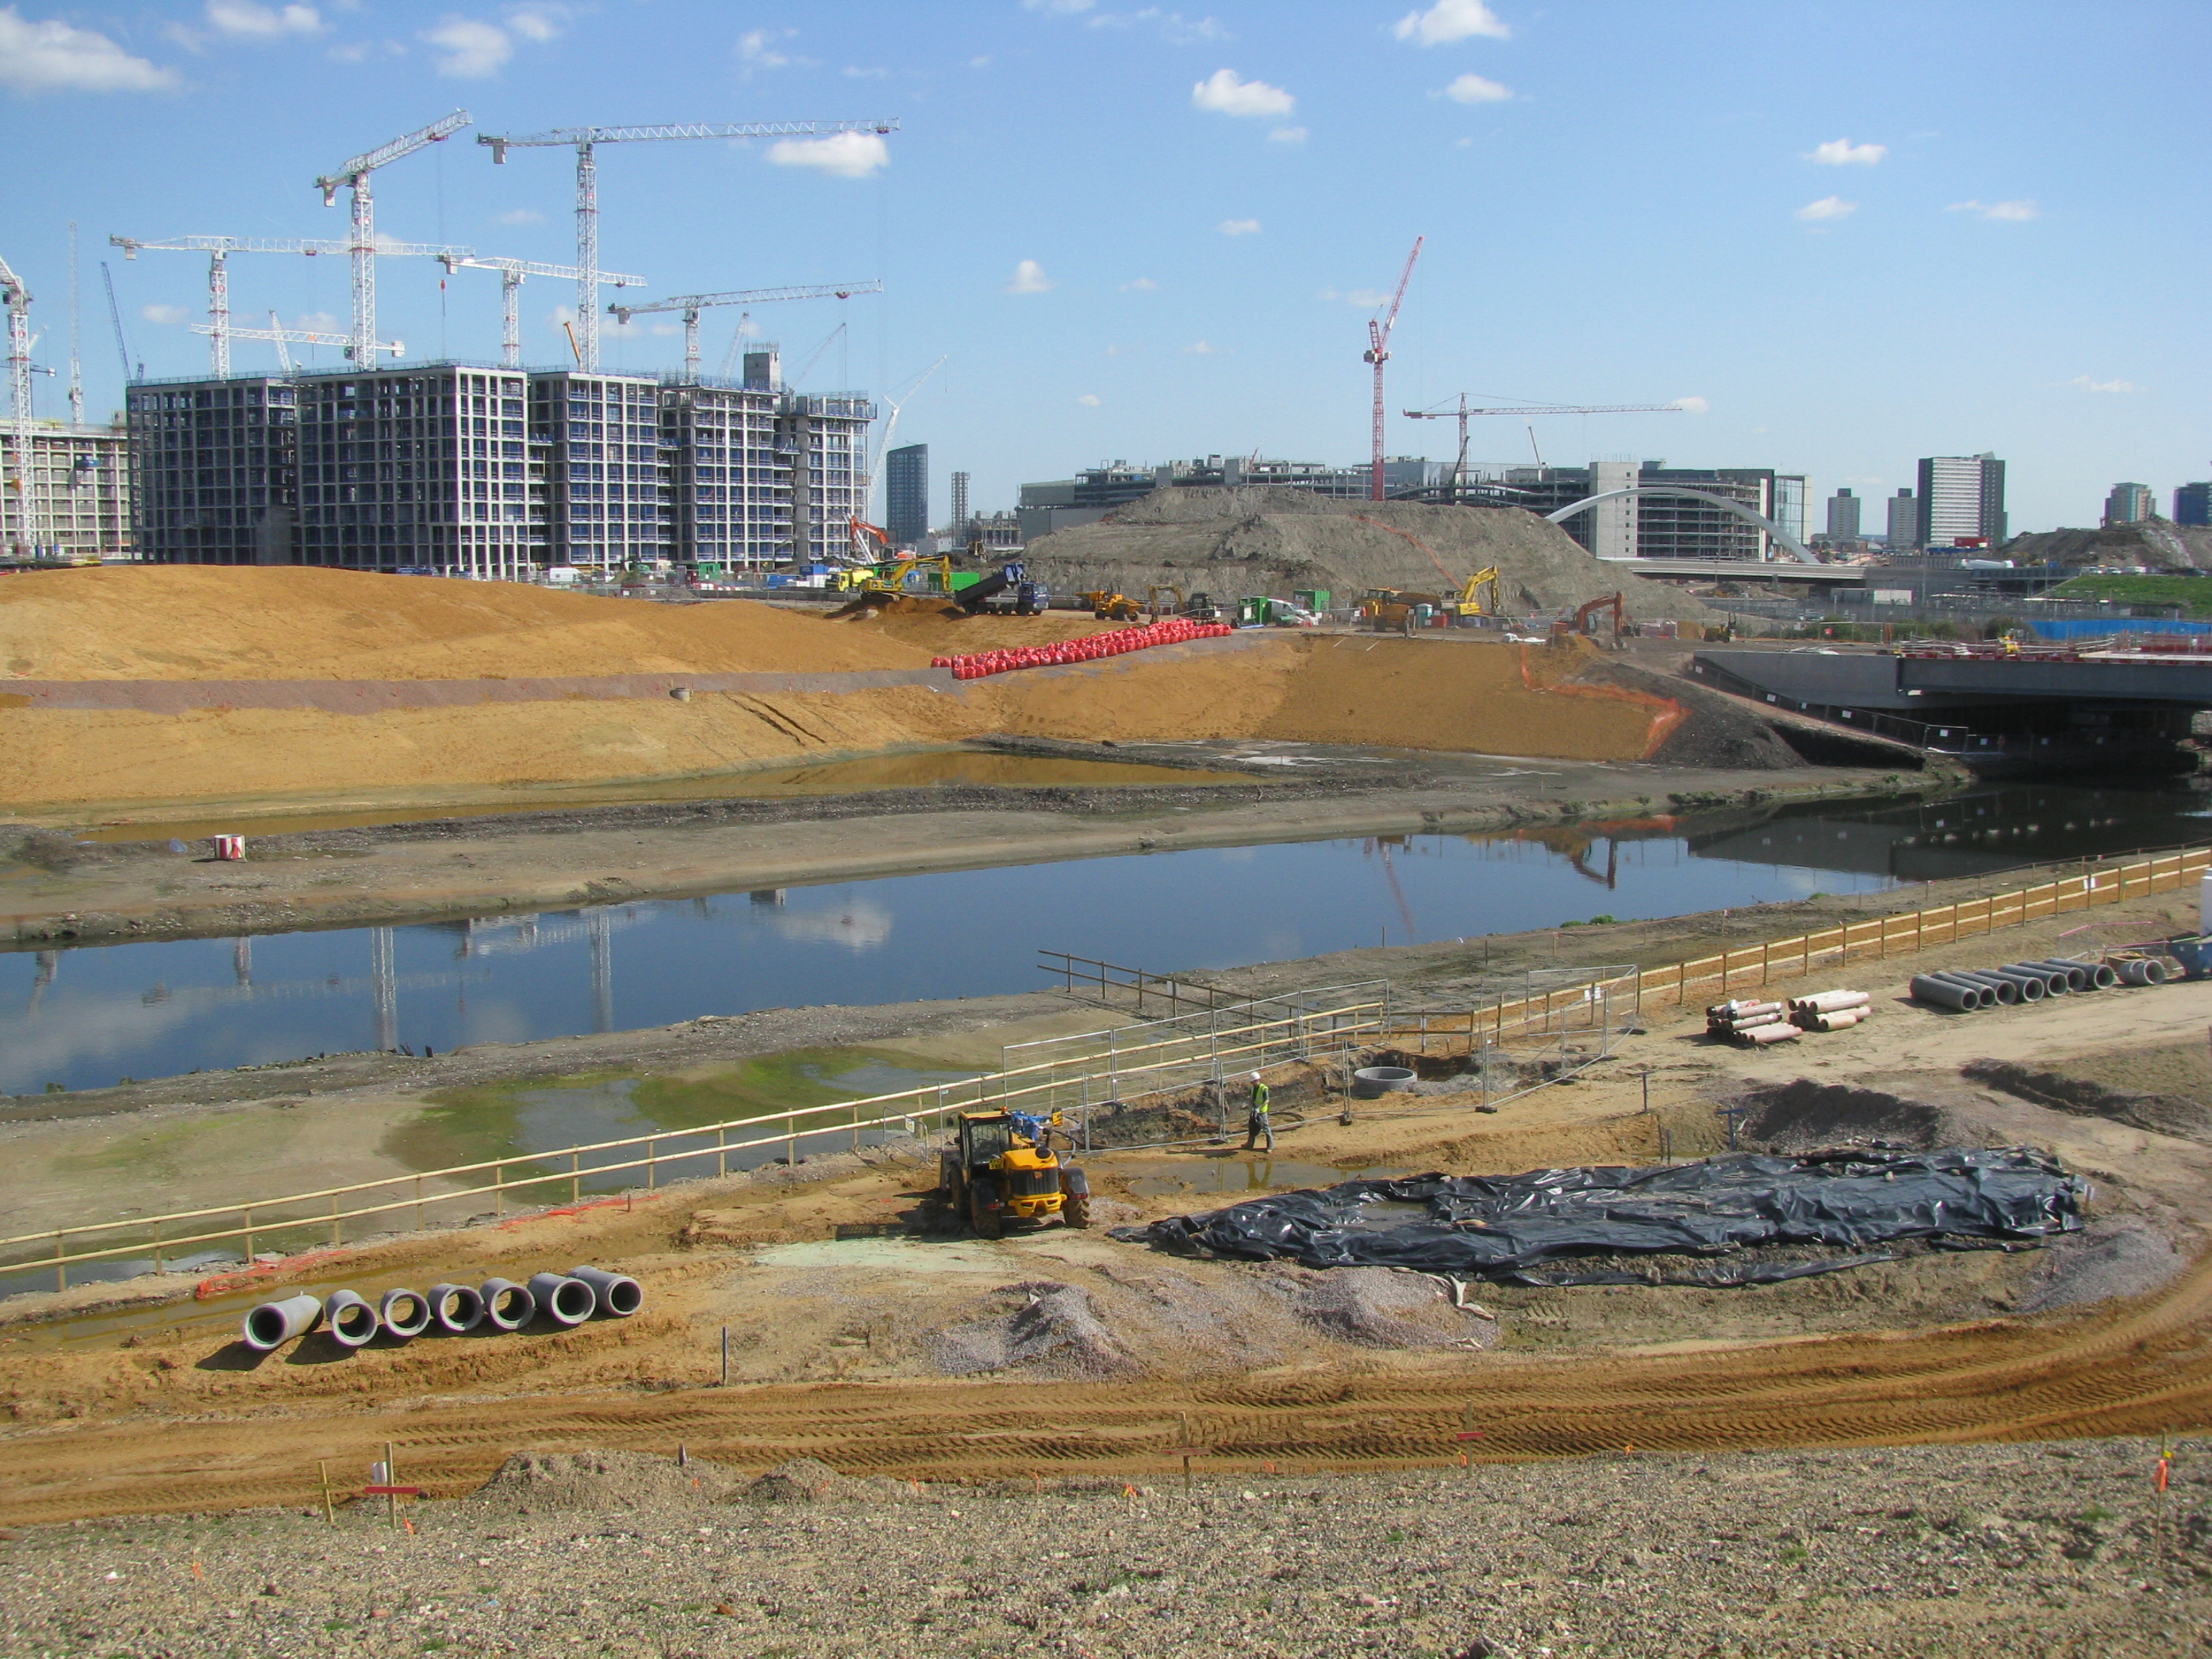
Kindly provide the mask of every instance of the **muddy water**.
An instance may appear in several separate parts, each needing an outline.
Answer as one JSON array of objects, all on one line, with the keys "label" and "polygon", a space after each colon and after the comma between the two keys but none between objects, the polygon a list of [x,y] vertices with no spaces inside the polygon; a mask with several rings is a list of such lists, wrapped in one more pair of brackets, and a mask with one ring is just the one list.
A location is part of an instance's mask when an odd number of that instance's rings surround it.
[{"label": "muddy water", "polygon": [[2204,797],[2191,792],[2019,786],[1908,806],[1839,805],[1705,825],[1693,819],[1547,827],[1515,837],[1431,836],[1278,844],[940,873],[485,921],[0,954],[0,1090],[16,1095],[348,1051],[518,1042],[779,1006],[871,1004],[1043,989],[1038,952],[1060,950],[1161,973],[1304,957],[1350,947],[1476,937],[1607,917],[1627,921],[1826,894],[1878,891],[1913,879],[2207,838]]},{"label": "muddy water", "polygon": [[222,816],[164,817],[152,812],[76,829],[82,838],[103,842],[137,842],[173,838],[188,841],[243,830],[263,836],[550,811],[577,811],[610,805],[749,799],[784,799],[902,788],[973,786],[1018,787],[1163,785],[1184,787],[1251,782],[1249,775],[1126,763],[947,750],[865,757],[842,762],[579,791],[538,790],[505,799],[292,812],[273,806]]}]

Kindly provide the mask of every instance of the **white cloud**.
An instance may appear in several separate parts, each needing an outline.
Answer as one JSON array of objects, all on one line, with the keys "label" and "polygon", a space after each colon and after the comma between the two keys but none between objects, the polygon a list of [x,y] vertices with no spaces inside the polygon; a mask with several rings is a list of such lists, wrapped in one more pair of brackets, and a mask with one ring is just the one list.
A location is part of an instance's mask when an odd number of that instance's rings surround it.
[{"label": "white cloud", "polygon": [[1244,81],[1231,69],[1223,68],[1194,87],[1192,102],[1196,108],[1236,116],[1290,116],[1295,109],[1295,97],[1284,89],[1258,80]]},{"label": "white cloud", "polygon": [[168,325],[180,325],[188,320],[191,313],[182,307],[157,304],[150,304],[142,307],[141,315],[144,320],[156,324]]},{"label": "white cloud", "polygon": [[1437,0],[1426,10],[1409,13],[1395,26],[1394,33],[1400,40],[1412,40],[1424,46],[1450,43],[1477,36],[1503,40],[1510,38],[1510,29],[1480,0]]},{"label": "white cloud", "polygon": [[1268,133],[1270,142],[1293,143],[1304,143],[1309,135],[1308,129],[1301,125],[1274,128]]},{"label": "white cloud", "polygon": [[[1126,27],[1156,23],[1163,38],[1171,44],[1185,45],[1231,39],[1227,30],[1211,15],[1192,20],[1153,5],[1128,14],[1101,13],[1085,19],[1088,27]],[[1085,7],[1054,8],[1069,12],[1086,9],[1090,0],[1085,0]]]},{"label": "white cloud", "polygon": [[562,32],[560,18],[556,14],[565,14],[564,7],[525,6],[512,10],[508,16],[508,26],[517,33],[538,44],[545,44],[558,37]]},{"label": "white cloud", "polygon": [[520,226],[544,222],[545,216],[540,211],[527,208],[518,208],[496,216],[495,222],[507,226]]},{"label": "white cloud", "polygon": [[778,49],[775,43],[795,36],[797,30],[787,28],[782,30],[758,29],[749,31],[738,37],[736,51],[747,76],[758,70],[771,70],[789,66],[794,60],[790,55]]},{"label": "white cloud", "polygon": [[2039,216],[2039,205],[2033,199],[2017,199],[1990,204],[1985,204],[1972,200],[1950,204],[1947,211],[1975,213],[1987,220],[2004,222],[2026,222]]},{"label": "white cloud", "polygon": [[343,326],[339,319],[331,313],[318,312],[299,314],[285,325],[298,331],[311,332],[343,331]]},{"label": "white cloud", "polygon": [[1443,95],[1462,104],[1474,104],[1511,100],[1515,95],[1510,88],[1498,82],[1478,75],[1469,73],[1459,76],[1443,89]]},{"label": "white cloud", "polygon": [[258,3],[258,0],[209,0],[204,10],[207,24],[220,34],[252,39],[273,39],[286,35],[309,35],[319,33],[323,26],[319,12],[312,6],[291,3],[279,6]]},{"label": "white cloud", "polygon": [[1222,222],[1217,228],[1220,234],[1231,237],[1256,234],[1261,231],[1261,222],[1255,219],[1234,219]]},{"label": "white cloud", "polygon": [[1854,145],[1846,137],[1820,143],[1803,158],[1819,164],[1832,166],[1875,166],[1888,154],[1887,146],[1870,143]]},{"label": "white cloud", "polygon": [[1217,355],[1218,349],[1212,346],[1204,338],[1182,349],[1184,355]]},{"label": "white cloud", "polygon": [[1121,291],[1157,291],[1160,285],[1147,276],[1140,276],[1121,285]]},{"label": "white cloud", "polygon": [[1088,407],[1099,407],[1103,401],[1097,394],[1085,393],[1079,396],[1076,400],[1081,405]]},{"label": "white cloud", "polygon": [[861,67],[848,65],[840,71],[843,76],[852,78],[883,78],[888,76],[889,70],[883,67]]},{"label": "white cloud", "polygon": [[332,46],[325,55],[332,61],[345,63],[360,63],[368,61],[380,53],[391,57],[405,56],[408,49],[405,45],[396,40],[386,40],[380,41],[353,41]]},{"label": "white cloud", "polygon": [[2083,374],[2060,384],[2076,387],[2094,392],[2117,394],[2139,393],[2147,391],[2146,387],[2124,380],[2098,381]]},{"label": "white cloud", "polygon": [[988,54],[974,57],[968,60],[968,67],[976,70],[981,70],[988,67],[993,60]]},{"label": "white cloud", "polygon": [[449,18],[434,29],[423,32],[417,36],[441,54],[434,60],[438,74],[454,78],[486,78],[497,74],[513,55],[514,43],[506,31],[492,24],[470,19]]},{"label": "white cloud", "polygon": [[1051,15],[1073,15],[1090,9],[1095,0],[1021,0],[1024,9]]},{"label": "white cloud", "polygon": [[1691,396],[1672,400],[1669,407],[1696,415],[1701,415],[1710,412],[1709,401],[1701,397]]},{"label": "white cloud", "polygon": [[865,178],[888,166],[890,156],[887,144],[879,134],[846,131],[816,138],[781,139],[770,147],[766,159],[774,165],[809,167],[841,178]]},{"label": "white cloud", "polygon": [[674,337],[683,333],[684,330],[681,323],[655,323],[650,326],[650,332],[656,337]]},{"label": "white cloud", "polygon": [[1835,221],[1847,217],[1855,211],[1858,204],[1833,195],[1809,204],[1796,210],[1793,216],[1802,222],[1814,222]]},{"label": "white cloud", "polygon": [[100,33],[77,28],[60,21],[32,21],[23,19],[13,5],[0,9],[0,82],[18,92],[33,93],[58,90],[104,91],[140,91],[166,88],[177,83],[176,72],[128,53]]},{"label": "white cloud", "polygon": [[1005,292],[1013,295],[1032,295],[1051,291],[1054,285],[1047,276],[1038,261],[1024,258],[1018,263],[1012,278],[1006,286]]}]

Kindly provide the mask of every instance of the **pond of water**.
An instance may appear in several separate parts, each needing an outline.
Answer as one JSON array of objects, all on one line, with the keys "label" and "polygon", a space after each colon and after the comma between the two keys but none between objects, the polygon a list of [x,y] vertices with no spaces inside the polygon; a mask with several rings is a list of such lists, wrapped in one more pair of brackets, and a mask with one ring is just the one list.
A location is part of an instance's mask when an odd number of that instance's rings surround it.
[{"label": "pond of water", "polygon": [[1889,886],[2027,862],[2207,840],[2204,797],[2191,791],[2022,786],[1981,789],[1928,804],[1810,805],[1759,817],[1553,826],[1504,837],[1420,836],[1265,845],[939,873],[490,920],[0,954],[0,1091],[16,1095],[353,1050],[518,1042],[779,1006],[870,1004],[1042,989],[1039,951],[1062,951],[1158,971],[1216,968],[1367,945],[1478,937],[1608,915],[1624,921]]}]

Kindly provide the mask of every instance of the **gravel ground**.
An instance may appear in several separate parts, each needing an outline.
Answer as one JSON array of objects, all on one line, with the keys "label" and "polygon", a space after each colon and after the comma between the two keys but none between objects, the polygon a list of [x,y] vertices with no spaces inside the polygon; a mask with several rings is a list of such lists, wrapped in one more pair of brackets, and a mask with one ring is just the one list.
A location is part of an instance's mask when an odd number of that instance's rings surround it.
[{"label": "gravel ground", "polygon": [[2154,1494],[2155,1446],[2130,1440],[1716,1456],[1638,1454],[1376,1475],[1255,1473],[1152,1484],[913,1489],[799,1463],[765,1479],[633,1454],[519,1458],[472,1498],[410,1507],[411,1530],[393,1533],[368,1503],[341,1512],[337,1526],[289,1510],[132,1519],[21,1531],[0,1544],[0,1643],[10,1656],[598,1653],[645,1656],[1049,1655],[1109,1659],[1207,1654],[1310,1659],[1377,1653],[1456,1659],[1585,1656],[2103,1656],[2212,1654],[2212,1440],[2178,1447],[2171,1491]]}]

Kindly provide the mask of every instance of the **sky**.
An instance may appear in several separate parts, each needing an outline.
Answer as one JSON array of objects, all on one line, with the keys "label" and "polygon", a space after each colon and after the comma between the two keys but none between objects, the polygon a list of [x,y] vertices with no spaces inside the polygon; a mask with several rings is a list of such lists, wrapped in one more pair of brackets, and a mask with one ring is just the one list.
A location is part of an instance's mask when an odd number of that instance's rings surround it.
[{"label": "sky", "polygon": [[[1018,484],[1099,464],[1237,453],[1349,465],[1369,448],[1368,327],[1421,238],[1387,364],[1389,453],[1449,456],[1456,433],[1401,414],[1470,393],[1482,403],[1682,404],[1673,412],[1478,421],[1472,459],[1565,464],[1626,457],[1807,474],[1811,531],[1836,486],[1878,497],[1913,483],[1917,457],[1991,452],[2007,459],[2013,529],[2094,524],[2114,481],[2172,487],[2212,475],[2205,296],[2210,8],[2196,3],[1489,0],[1137,7],[1106,0],[940,0],[933,5],[566,0],[192,0],[89,6],[0,5],[0,252],[33,292],[39,412],[63,413],[69,338],[68,224],[79,224],[82,359],[90,412],[115,408],[124,378],[100,268],[108,264],[131,355],[155,376],[204,372],[204,258],[150,251],[126,262],[109,236],[342,237],[313,179],[351,155],[464,107],[474,127],[375,174],[379,233],[563,265],[574,261],[573,151],[523,148],[498,167],[476,137],[592,125],[896,118],[886,137],[616,143],[599,149],[602,266],[647,276],[645,295],[881,279],[884,295],[755,307],[747,324],[782,343],[787,374],[809,392],[860,388],[900,404],[894,443],[927,442],[937,516],[954,467],[971,472],[975,507],[1012,507]],[[379,261],[380,330],[410,356],[497,361],[499,278],[397,257]],[[234,320],[345,330],[349,287],[342,261],[269,253],[231,261]],[[526,362],[565,362],[574,283],[535,278],[523,290]],[[672,370],[683,356],[674,318],[647,314],[602,337],[606,367]],[[740,313],[707,313],[706,368],[720,368]],[[274,366],[273,346],[239,342],[235,367]]]}]

